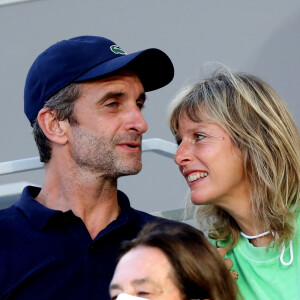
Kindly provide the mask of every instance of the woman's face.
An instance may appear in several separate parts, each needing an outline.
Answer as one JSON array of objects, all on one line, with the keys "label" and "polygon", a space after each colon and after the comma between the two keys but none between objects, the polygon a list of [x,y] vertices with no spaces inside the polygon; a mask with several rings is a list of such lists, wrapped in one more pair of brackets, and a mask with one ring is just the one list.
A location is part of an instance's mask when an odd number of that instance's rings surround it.
[{"label": "woman's face", "polygon": [[144,246],[140,246],[131,250],[122,257],[117,266],[112,280],[110,286],[110,291],[111,299],[116,299],[120,293],[124,293],[148,299],[159,300],[184,300],[179,290],[171,278],[171,276],[173,269],[164,253],[159,248]]},{"label": "woman's face", "polygon": [[179,127],[176,137],[178,144],[178,148],[176,153],[174,159],[190,188],[191,195],[191,199],[194,204],[215,204],[225,208],[232,209],[237,204],[244,200],[249,201],[249,190],[245,175],[243,164],[243,159],[241,151],[233,144],[229,135],[220,125],[203,116],[201,122],[195,122],[189,119],[187,115],[183,114],[179,121]]}]

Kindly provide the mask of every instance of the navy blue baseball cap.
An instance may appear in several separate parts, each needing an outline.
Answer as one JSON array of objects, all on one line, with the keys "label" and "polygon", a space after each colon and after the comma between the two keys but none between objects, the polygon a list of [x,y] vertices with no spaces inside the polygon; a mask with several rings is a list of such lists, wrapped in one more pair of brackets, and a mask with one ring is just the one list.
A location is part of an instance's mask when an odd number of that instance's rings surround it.
[{"label": "navy blue baseball cap", "polygon": [[173,79],[174,73],[173,65],[169,57],[162,51],[158,49],[152,48],[128,54],[112,41],[103,37],[93,36],[81,36],[61,41],[51,46],[38,56],[32,65],[27,76],[24,91],[24,111],[31,124],[33,124],[39,112],[49,98],[63,88],[73,82],[81,82],[108,76],[112,73],[123,68],[127,68],[137,74],[141,81],[146,92],[158,89],[168,84]]}]

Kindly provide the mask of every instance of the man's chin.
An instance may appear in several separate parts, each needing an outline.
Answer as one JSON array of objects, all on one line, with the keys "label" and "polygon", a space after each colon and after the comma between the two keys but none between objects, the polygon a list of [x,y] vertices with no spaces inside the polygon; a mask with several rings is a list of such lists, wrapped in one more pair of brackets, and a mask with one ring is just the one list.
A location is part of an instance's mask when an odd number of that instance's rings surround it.
[{"label": "man's chin", "polygon": [[117,169],[119,169],[120,178],[122,176],[134,175],[138,174],[141,170],[142,169],[142,165],[141,161],[139,161],[132,165],[127,165]]}]

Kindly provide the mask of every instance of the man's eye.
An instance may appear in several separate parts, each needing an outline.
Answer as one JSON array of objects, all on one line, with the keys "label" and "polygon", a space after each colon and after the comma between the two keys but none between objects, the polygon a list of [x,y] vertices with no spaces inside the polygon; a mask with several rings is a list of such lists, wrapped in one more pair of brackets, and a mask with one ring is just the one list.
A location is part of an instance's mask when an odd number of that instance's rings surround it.
[{"label": "man's eye", "polygon": [[113,107],[111,108],[116,107],[118,106],[118,103],[116,102],[109,102],[111,103],[107,103],[106,106],[109,107]]}]

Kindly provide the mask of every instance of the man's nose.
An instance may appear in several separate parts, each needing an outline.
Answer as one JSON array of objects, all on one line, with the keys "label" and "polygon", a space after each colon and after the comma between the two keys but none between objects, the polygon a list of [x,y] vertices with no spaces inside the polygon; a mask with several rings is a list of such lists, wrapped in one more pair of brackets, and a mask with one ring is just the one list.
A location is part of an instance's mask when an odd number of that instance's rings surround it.
[{"label": "man's nose", "polygon": [[128,130],[134,130],[142,134],[146,132],[148,128],[147,122],[145,120],[139,107],[136,106],[135,108],[131,108],[126,115],[126,122],[125,129]]}]

